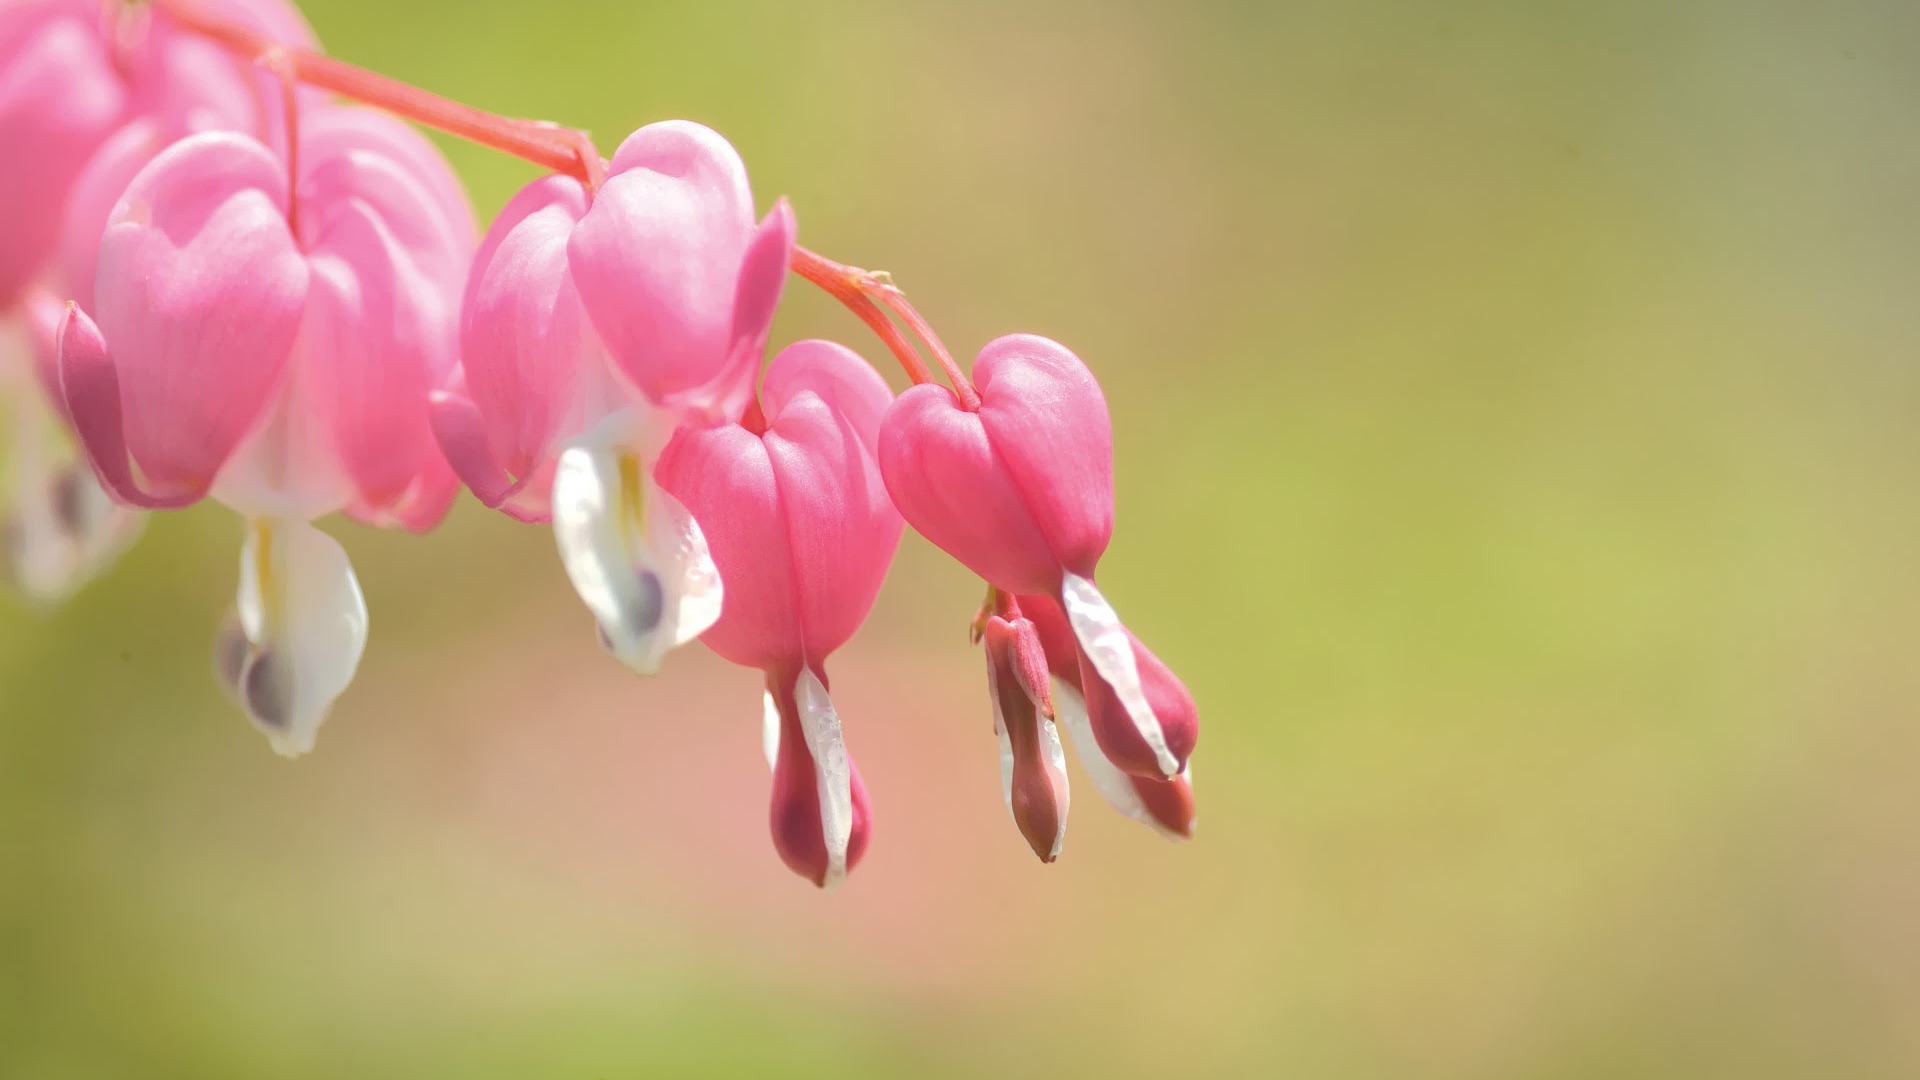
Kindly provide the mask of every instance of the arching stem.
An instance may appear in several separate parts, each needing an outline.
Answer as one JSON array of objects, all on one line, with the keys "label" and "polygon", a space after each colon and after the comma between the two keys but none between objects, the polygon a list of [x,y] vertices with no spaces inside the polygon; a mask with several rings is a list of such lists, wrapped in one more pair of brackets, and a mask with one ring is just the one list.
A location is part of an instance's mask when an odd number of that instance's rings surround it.
[{"label": "arching stem", "polygon": [[[304,48],[284,44],[204,10],[193,0],[151,0],[153,6],[179,25],[277,73],[287,91],[290,170],[294,168],[294,83],[306,84],[390,111],[407,119],[523,159],[580,181],[592,193],[604,183],[606,166],[588,133],[546,122],[511,118],[490,113]],[[790,268],[843,303],[881,338],[915,384],[935,381],[917,350],[886,313],[891,310],[932,353],[964,408],[977,412],[981,399],[932,328],[886,275],[843,264],[795,245]]]}]

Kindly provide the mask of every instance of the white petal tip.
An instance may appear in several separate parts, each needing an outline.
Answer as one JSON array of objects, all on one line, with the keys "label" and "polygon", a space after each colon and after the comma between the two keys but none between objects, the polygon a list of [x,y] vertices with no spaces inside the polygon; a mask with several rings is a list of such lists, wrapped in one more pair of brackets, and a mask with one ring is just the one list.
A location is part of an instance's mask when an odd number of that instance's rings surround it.
[{"label": "white petal tip", "polygon": [[1085,655],[1122,704],[1138,733],[1152,753],[1165,781],[1176,778],[1180,771],[1180,762],[1170,751],[1160,721],[1146,697],[1130,637],[1115,611],[1091,580],[1070,573],[1063,576],[1062,601],[1071,626]]},{"label": "white petal tip", "polygon": [[801,727],[816,770],[817,795],[820,808],[822,832],[828,856],[828,867],[821,883],[822,889],[831,889],[846,877],[854,811],[851,787],[851,761],[844,742],[841,724],[825,687],[811,670],[802,670],[796,687],[795,700],[799,708]]}]

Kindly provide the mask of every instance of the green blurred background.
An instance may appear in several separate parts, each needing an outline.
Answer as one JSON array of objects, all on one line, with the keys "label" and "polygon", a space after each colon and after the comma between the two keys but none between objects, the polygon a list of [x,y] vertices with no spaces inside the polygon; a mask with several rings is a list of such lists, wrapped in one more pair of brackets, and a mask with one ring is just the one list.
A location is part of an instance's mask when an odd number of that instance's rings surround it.
[{"label": "green blurred background", "polygon": [[[1176,847],[1107,811],[1082,782],[1063,861],[1038,865],[1001,805],[980,658],[964,644],[977,585],[912,536],[864,634],[834,660],[835,689],[877,810],[874,847],[846,889],[823,896],[783,869],[767,842],[757,680],[693,649],[643,683],[600,656],[545,533],[465,503],[430,541],[332,525],[355,558],[374,618],[369,656],[308,760],[280,762],[219,695],[205,644],[234,587],[240,523],[217,506],[159,518],[113,572],[52,615],[0,601],[0,1076],[217,1078],[770,1076],[1909,1077],[1920,1074],[1920,366],[1920,7],[1904,2],[1268,3],[308,0],[306,12],[334,53],[486,107],[593,128],[605,149],[646,120],[690,116],[728,133],[748,160],[760,202],[790,195],[810,247],[893,273],[961,353],[1009,330],[1044,331],[1074,345],[1104,378],[1117,430],[1119,527],[1101,579],[1134,628],[1185,676],[1203,710],[1197,840]],[[796,282],[776,339],[831,334],[881,356],[853,319]],[[469,146],[447,146],[485,216],[534,172]]]}]

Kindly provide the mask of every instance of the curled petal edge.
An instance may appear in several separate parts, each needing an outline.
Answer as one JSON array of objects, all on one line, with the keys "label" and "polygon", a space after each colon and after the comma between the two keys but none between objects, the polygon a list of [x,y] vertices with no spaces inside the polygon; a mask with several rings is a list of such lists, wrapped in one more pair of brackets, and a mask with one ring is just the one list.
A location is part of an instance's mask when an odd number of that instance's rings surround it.
[{"label": "curled petal edge", "polygon": [[1164,780],[1177,777],[1183,767],[1169,747],[1164,730],[1144,690],[1130,638],[1115,611],[1091,580],[1069,572],[1064,574],[1061,589],[1062,606],[1086,658],[1114,692],[1158,766]]},{"label": "curled petal edge", "polygon": [[91,319],[70,301],[56,333],[58,377],[62,407],[72,422],[77,439],[103,488],[121,503],[154,510],[183,508],[202,499],[211,487],[212,478],[180,491],[153,491],[143,487],[134,475],[124,434],[118,374],[104,338]]},{"label": "curled petal edge", "polygon": [[536,471],[518,479],[511,476],[496,460],[486,438],[485,420],[470,398],[452,390],[436,390],[429,397],[430,422],[441,451],[459,482],[465,484],[482,504],[528,524],[547,524],[551,516],[545,508],[528,505],[519,498],[540,474]]},{"label": "curled petal edge", "polygon": [[[1096,790],[1108,804],[1125,816],[1149,827],[1168,840],[1179,841],[1190,839],[1196,820],[1191,811],[1191,761],[1174,780],[1165,781],[1136,777],[1124,772],[1109,762],[1094,736],[1084,700],[1076,688],[1056,678],[1053,682],[1053,697],[1057,717]],[[1157,807],[1146,798],[1140,789],[1145,785],[1178,786],[1172,800],[1155,800],[1178,804]],[[1176,820],[1167,820],[1163,812]]]}]

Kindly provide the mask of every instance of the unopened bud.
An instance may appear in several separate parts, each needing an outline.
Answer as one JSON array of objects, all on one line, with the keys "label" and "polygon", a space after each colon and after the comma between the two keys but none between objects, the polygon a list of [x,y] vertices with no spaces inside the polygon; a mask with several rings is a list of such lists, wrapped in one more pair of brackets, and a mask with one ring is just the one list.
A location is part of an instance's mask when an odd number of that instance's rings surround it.
[{"label": "unopened bud", "polygon": [[981,632],[988,665],[988,680],[1002,752],[1003,793],[1017,827],[1042,862],[1054,862],[1063,847],[1069,806],[1069,792],[1063,750],[1053,716],[1046,657],[1033,623],[1015,613],[1012,620],[997,614],[987,617]]}]

